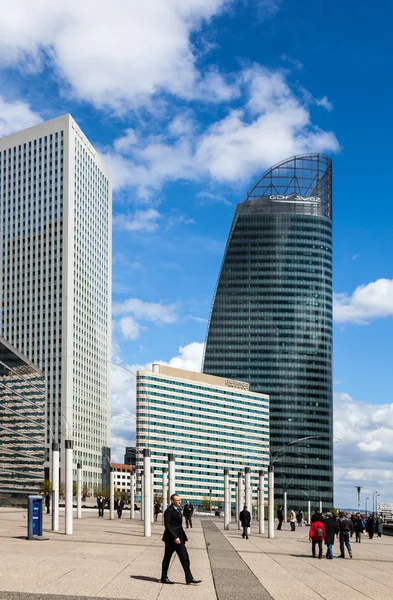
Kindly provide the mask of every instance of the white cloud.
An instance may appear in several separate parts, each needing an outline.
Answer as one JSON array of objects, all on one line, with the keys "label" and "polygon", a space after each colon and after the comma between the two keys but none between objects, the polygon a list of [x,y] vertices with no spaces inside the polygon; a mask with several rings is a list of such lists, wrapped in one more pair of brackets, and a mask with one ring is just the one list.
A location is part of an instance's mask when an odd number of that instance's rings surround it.
[{"label": "white cloud", "polygon": [[[334,432],[336,441],[335,448],[335,471],[336,487],[335,492],[336,502],[340,507],[357,507],[354,485],[361,485],[364,489],[362,493],[368,495],[377,490],[381,493],[382,499],[386,501],[393,501],[393,472],[390,467],[393,457],[393,447],[391,443],[393,436],[393,404],[373,404],[354,400],[351,396],[345,393],[336,393],[334,397]],[[364,499],[361,505],[364,511]]]},{"label": "white cloud", "polygon": [[325,95],[324,97],[315,100],[316,105],[324,108],[329,112],[333,110],[333,105]]},{"label": "white cloud", "polygon": [[365,285],[358,286],[351,296],[346,293],[338,293],[334,294],[334,302],[333,306],[334,312],[334,320],[341,323],[350,322],[367,325],[371,320],[379,318],[388,317],[393,315],[393,280],[385,279],[380,279]]},{"label": "white cloud", "polygon": [[42,118],[38,114],[33,111],[27,103],[20,101],[7,101],[4,96],[0,95],[0,137],[6,136],[17,131],[33,126],[41,122]]},{"label": "white cloud", "polygon": [[[151,370],[151,362],[144,365],[138,364],[131,365],[125,364],[115,365],[111,365],[111,408],[112,458],[122,463],[125,446],[135,444],[136,418],[136,381],[135,377],[138,370]],[[177,368],[195,371],[200,371],[201,367],[204,344],[197,342],[193,342],[185,346],[179,348],[179,354],[166,362],[158,360],[154,361]]]},{"label": "white cloud", "polygon": [[146,302],[136,298],[130,298],[120,303],[114,303],[112,309],[112,313],[117,316],[122,315],[132,314],[135,319],[153,322],[159,325],[166,324],[171,324],[176,322],[178,318],[175,304],[167,304],[167,305],[160,303]]},{"label": "white cloud", "polygon": [[150,208],[146,210],[136,210],[132,216],[119,214],[113,217],[113,226],[126,231],[137,232],[153,232],[157,230],[158,226],[158,222],[161,217],[160,213],[155,209]]},{"label": "white cloud", "polygon": [[138,323],[131,317],[127,316],[120,319],[117,324],[118,328],[121,332],[124,338],[130,340],[134,340],[138,338],[140,334],[140,327]]},{"label": "white cloud", "polygon": [[50,0],[19,0],[3,9],[0,24],[0,64],[40,70],[52,63],[58,75],[66,81],[77,96],[92,102],[99,107],[107,105],[122,110],[130,104],[144,104],[147,97],[163,91],[185,98],[198,98],[203,101],[228,100],[236,91],[231,85],[226,83],[221,75],[213,70],[202,77],[196,66],[197,56],[195,48],[190,40],[190,36],[201,27],[202,23],[221,13],[233,0],[146,0],[142,2],[131,2],[127,0],[117,0],[114,8],[105,0],[58,0],[54,3]]},{"label": "white cloud", "polygon": [[[307,101],[301,101],[287,84],[283,73],[271,71],[257,64],[243,71],[238,80],[247,97],[245,108],[231,108],[225,117],[211,124],[203,131],[197,131],[193,124],[192,115],[182,115],[171,122],[167,130],[162,130],[159,136],[138,136],[141,143],[137,146],[127,143],[128,133],[115,142],[113,150],[107,151],[105,158],[113,170],[115,187],[135,187],[141,197],[148,197],[152,190],[159,189],[167,182],[177,180],[195,180],[210,178],[221,183],[232,184],[243,183],[281,159],[300,153],[313,152],[335,152],[340,148],[333,132],[323,131],[312,125]],[[123,147],[122,153],[115,150]]]}]

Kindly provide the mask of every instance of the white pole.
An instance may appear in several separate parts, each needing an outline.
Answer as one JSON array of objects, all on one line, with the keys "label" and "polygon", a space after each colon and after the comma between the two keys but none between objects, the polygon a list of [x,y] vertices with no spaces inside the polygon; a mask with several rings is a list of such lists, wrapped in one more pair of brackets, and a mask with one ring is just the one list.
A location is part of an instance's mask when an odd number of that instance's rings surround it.
[{"label": "white pole", "polygon": [[130,519],[134,519],[135,517],[135,472],[131,472],[130,477]]},{"label": "white pole", "polygon": [[72,465],[73,459],[73,442],[70,440],[65,440],[65,535],[72,535],[73,531],[73,479],[72,481],[73,473]]},{"label": "white pole", "polygon": [[252,506],[251,501],[252,503],[251,492],[250,470],[250,468],[249,467],[245,467],[245,504],[250,512],[251,515],[252,513]]},{"label": "white pole", "polygon": [[288,490],[284,489],[284,523],[288,522],[287,521],[287,491]]},{"label": "white pole", "polygon": [[59,444],[53,441],[52,446],[52,531],[59,531]]},{"label": "white pole", "polygon": [[243,501],[242,496],[242,485],[243,487],[242,473],[240,470],[238,473],[238,508],[236,516],[239,531],[241,527],[241,523],[239,517],[241,510],[243,510],[242,501]]},{"label": "white pole", "polygon": [[311,525],[311,502],[309,498],[308,501],[308,524]]},{"label": "white pole", "polygon": [[154,467],[151,467],[151,521],[153,524],[154,520]]},{"label": "white pole", "polygon": [[320,497],[319,504],[319,511],[321,515],[323,510],[322,501],[322,497]]},{"label": "white pole", "polygon": [[169,502],[171,502],[171,496],[176,493],[175,476],[175,458],[174,454],[170,453],[169,455],[168,453],[168,486]]},{"label": "white pole", "polygon": [[238,486],[238,482],[234,482],[235,494],[235,524],[238,520],[239,506],[239,499]]},{"label": "white pole", "polygon": [[274,538],[274,466],[269,464],[268,469],[268,538]]},{"label": "white pole", "polygon": [[110,469],[110,520],[114,520],[114,469],[112,466]]},{"label": "white pole", "polygon": [[81,463],[77,463],[77,519],[81,519],[82,517],[82,465]]},{"label": "white pole", "polygon": [[151,537],[151,454],[149,449],[143,449],[144,482],[144,537]]},{"label": "white pole", "polygon": [[229,486],[229,473],[228,469],[224,469],[224,528],[225,530],[229,530],[230,518],[230,509]]},{"label": "white pole", "polygon": [[259,491],[258,506],[259,528],[259,533],[262,534],[265,532],[264,523],[264,471],[260,469],[259,474]]},{"label": "white pole", "polygon": [[162,517],[164,523],[164,513],[168,505],[168,469],[164,467],[162,469]]}]

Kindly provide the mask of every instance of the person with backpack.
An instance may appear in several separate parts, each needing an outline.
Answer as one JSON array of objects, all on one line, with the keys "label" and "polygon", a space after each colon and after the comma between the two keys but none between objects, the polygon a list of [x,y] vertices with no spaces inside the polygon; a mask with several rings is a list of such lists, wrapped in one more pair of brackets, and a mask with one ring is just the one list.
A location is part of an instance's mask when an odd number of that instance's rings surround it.
[{"label": "person with backpack", "polygon": [[361,540],[363,532],[365,528],[365,525],[360,514],[361,513],[357,513],[353,521],[353,525],[356,537],[356,543],[361,543]]},{"label": "person with backpack", "polygon": [[316,547],[318,544],[319,553],[318,558],[321,559],[322,557],[322,543],[326,536],[326,532],[324,522],[317,520],[319,521],[313,521],[310,527],[309,534],[309,538],[312,543],[312,555],[314,559],[316,555]]},{"label": "person with backpack", "polygon": [[352,558],[352,551],[350,542],[349,538],[352,531],[353,533],[353,526],[351,518],[349,518],[342,512],[340,512],[339,523],[340,554],[340,558],[345,558],[345,547],[347,548],[350,558]]}]

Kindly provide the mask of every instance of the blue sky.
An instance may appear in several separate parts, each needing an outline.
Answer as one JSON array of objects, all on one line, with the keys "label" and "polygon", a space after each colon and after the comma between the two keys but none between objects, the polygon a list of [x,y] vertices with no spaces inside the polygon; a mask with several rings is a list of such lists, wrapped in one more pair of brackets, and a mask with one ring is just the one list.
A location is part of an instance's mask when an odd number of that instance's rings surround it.
[{"label": "blue sky", "polygon": [[[334,358],[336,436],[342,440],[336,447],[336,504],[355,504],[354,484],[364,485],[366,495],[377,488],[383,500],[393,500],[392,452],[390,442],[393,431],[392,377],[390,342],[393,332],[393,245],[390,188],[393,88],[387,75],[392,69],[391,35],[392,5],[382,0],[372,12],[369,3],[313,0],[145,0],[143,4],[127,0],[107,1],[42,0],[38,3],[20,0],[11,3],[0,0],[0,136],[69,111],[112,167],[114,184],[113,286],[113,359],[132,371],[156,359],[191,368],[199,367],[213,293],[234,209],[255,179],[269,166],[300,151],[323,151],[334,159],[334,288],[336,295]],[[123,369],[113,367],[113,412],[134,413],[133,378]],[[114,445],[119,458],[125,442],[132,439],[133,419],[113,415]]]}]

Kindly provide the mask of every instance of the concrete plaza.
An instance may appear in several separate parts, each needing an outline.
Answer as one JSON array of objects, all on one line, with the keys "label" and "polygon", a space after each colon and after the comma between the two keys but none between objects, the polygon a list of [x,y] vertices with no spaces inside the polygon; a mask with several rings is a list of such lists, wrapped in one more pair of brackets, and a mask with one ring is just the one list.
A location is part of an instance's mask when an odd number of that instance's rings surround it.
[{"label": "concrete plaza", "polygon": [[[161,524],[152,524],[152,538],[144,538],[142,522],[130,520],[126,511],[122,519],[108,520],[108,510],[104,519],[97,519],[97,511],[85,510],[81,521],[74,520],[74,536],[50,532],[50,517],[45,515],[44,528],[49,541],[26,541],[26,510],[3,508],[0,512],[0,600],[17,600],[85,600],[89,598],[140,600],[192,599],[215,600],[270,600],[308,600],[321,599],[332,600],[389,599],[393,597],[393,537],[386,536],[370,540],[365,535],[361,544],[352,543],[354,559],[317,560],[312,558],[307,527],[298,528],[293,534],[288,525],[271,540],[252,532],[249,540],[244,540],[235,526],[224,532],[222,519],[194,518],[194,528],[190,530],[188,547],[193,575],[203,582],[198,586],[185,586],[183,571],[176,557],[168,575],[177,585],[162,585],[159,581],[164,546],[161,539],[163,529]],[[60,513],[60,528],[64,531],[64,513]],[[337,556],[339,547],[336,542],[334,549]]]}]

